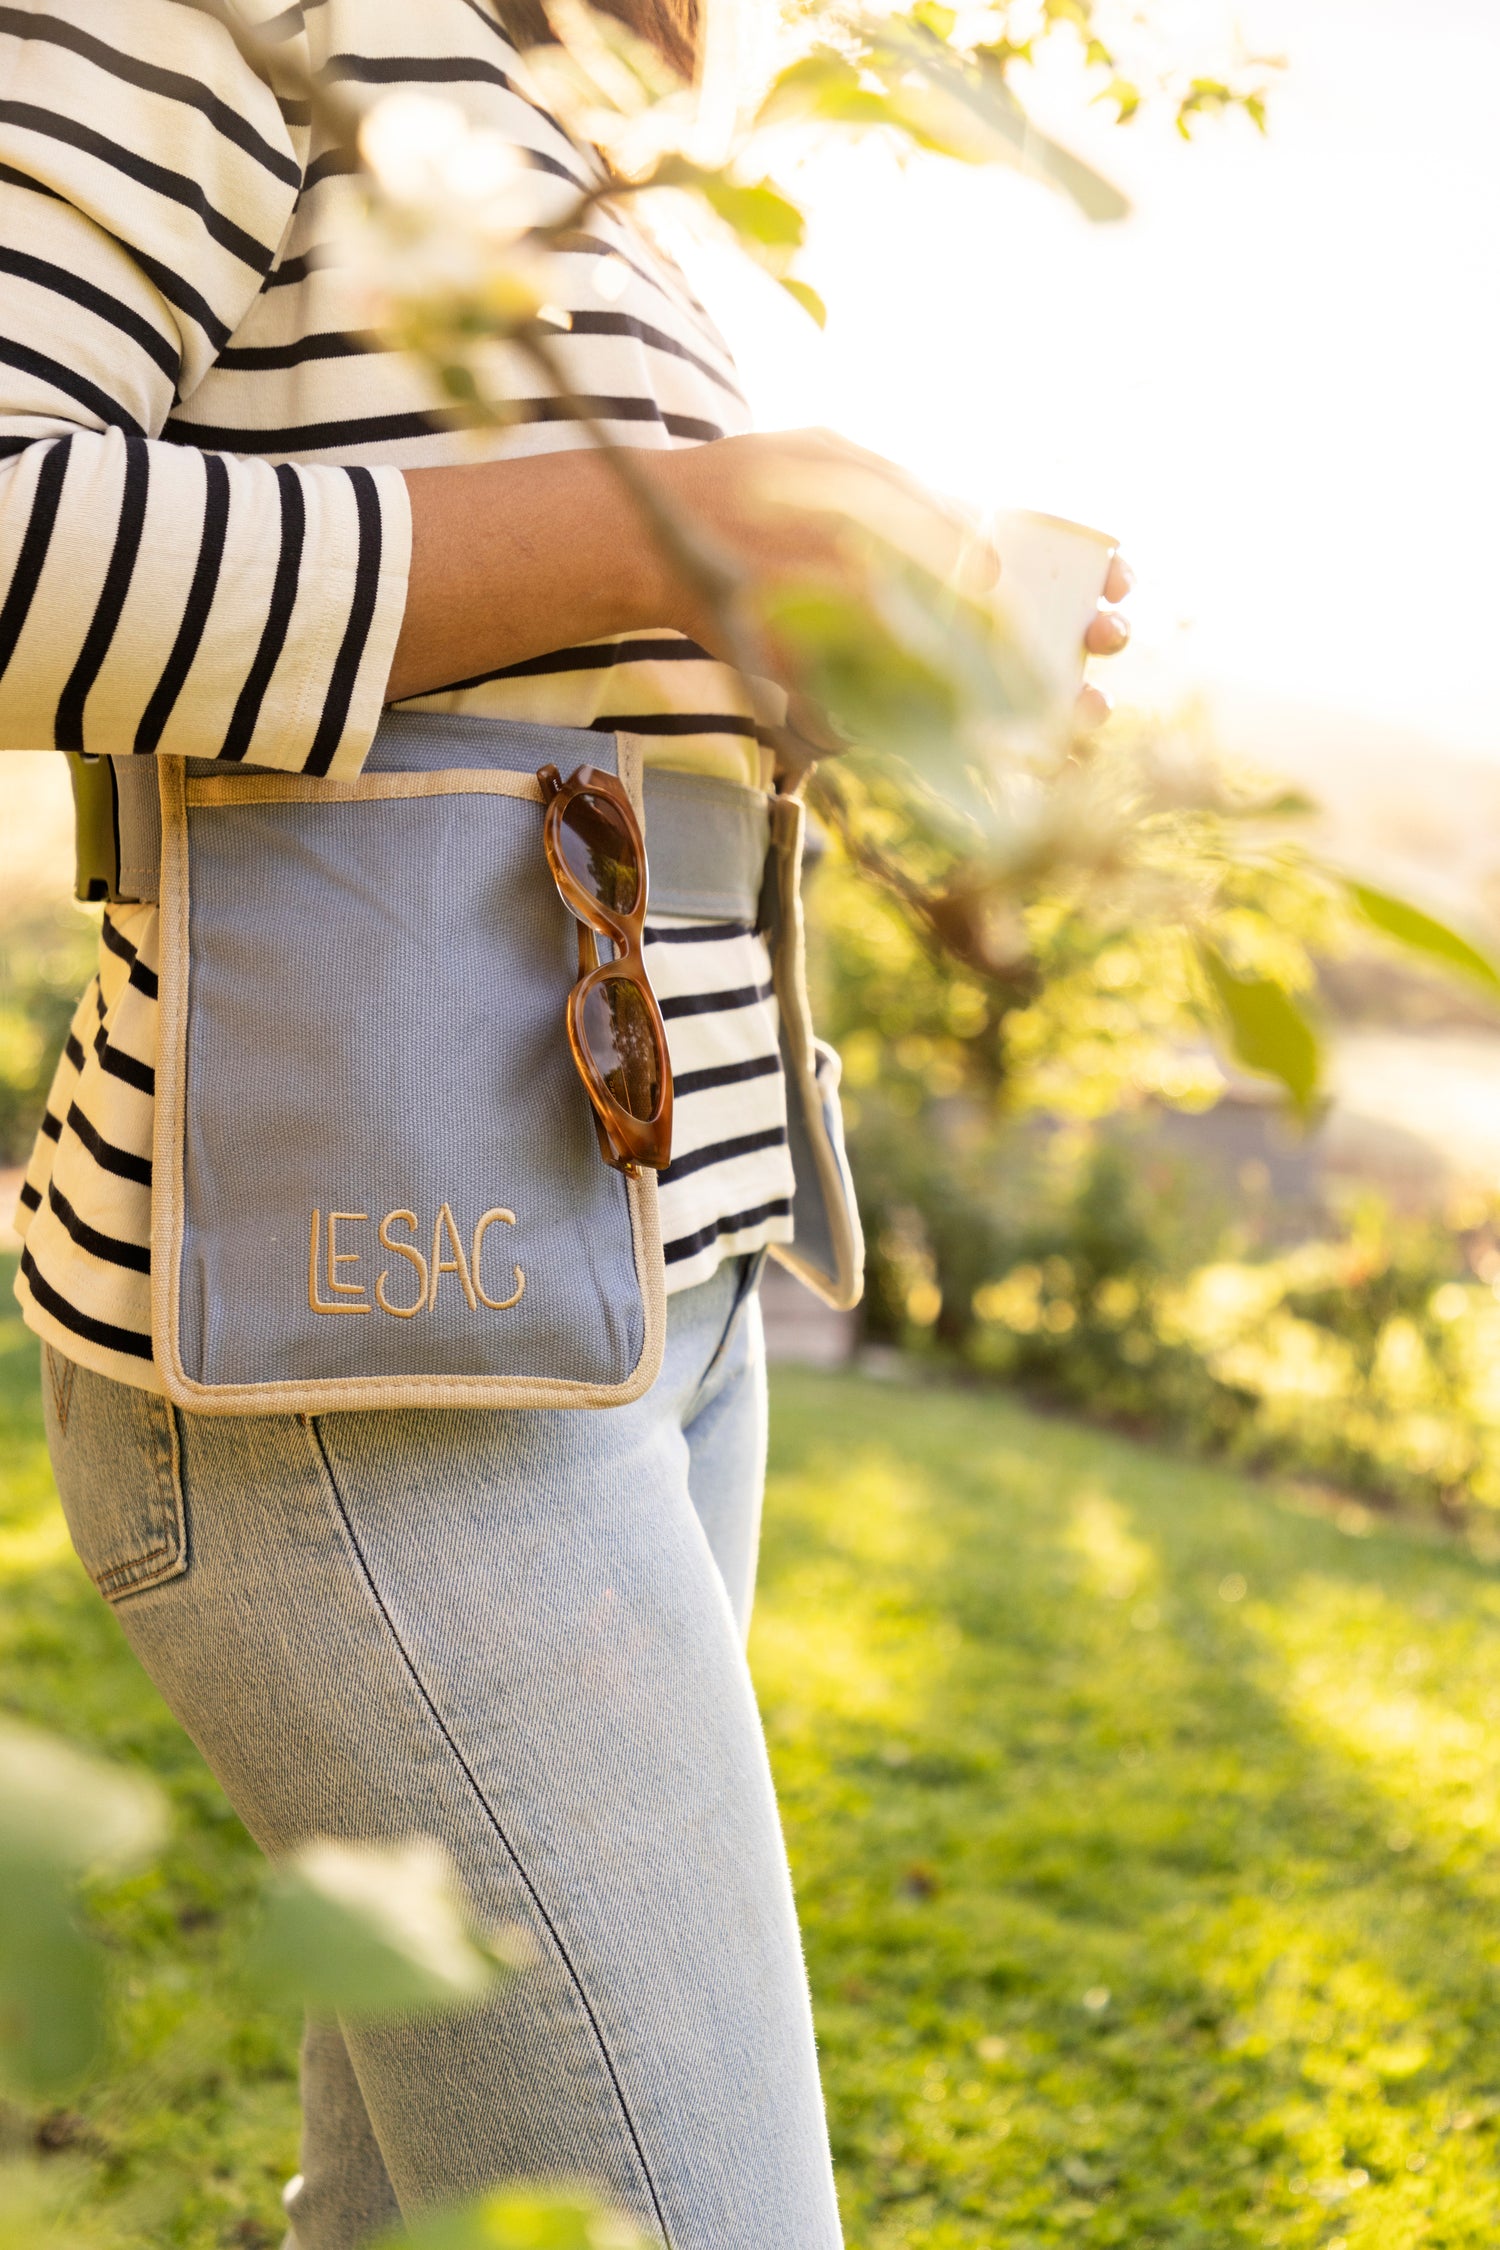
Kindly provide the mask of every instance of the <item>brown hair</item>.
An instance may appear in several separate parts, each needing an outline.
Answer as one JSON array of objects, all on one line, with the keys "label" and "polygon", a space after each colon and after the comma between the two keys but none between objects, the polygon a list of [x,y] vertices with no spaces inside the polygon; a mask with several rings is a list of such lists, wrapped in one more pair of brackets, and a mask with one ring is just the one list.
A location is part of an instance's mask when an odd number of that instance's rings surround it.
[{"label": "brown hair", "polygon": [[[594,5],[652,44],[683,77],[691,81],[696,71],[700,24],[698,0],[591,0]],[[542,0],[492,0],[496,11],[513,43],[522,48],[545,43],[553,38]]]}]

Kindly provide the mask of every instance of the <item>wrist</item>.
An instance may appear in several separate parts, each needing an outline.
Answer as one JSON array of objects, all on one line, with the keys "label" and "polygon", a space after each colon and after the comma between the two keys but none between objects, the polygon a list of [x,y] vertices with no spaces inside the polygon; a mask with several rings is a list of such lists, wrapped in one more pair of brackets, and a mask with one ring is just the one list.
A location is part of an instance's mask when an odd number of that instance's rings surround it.
[{"label": "wrist", "polygon": [[651,502],[656,502],[670,521],[682,520],[689,534],[697,535],[701,519],[694,498],[694,461],[704,448],[697,446],[658,453],[632,451],[629,467],[648,494],[645,500],[632,493],[611,463],[600,461],[601,470],[613,481],[623,521],[614,548],[618,600],[631,616],[631,629],[646,631],[655,628],[692,634],[702,602],[672,550],[670,531],[654,518]]}]

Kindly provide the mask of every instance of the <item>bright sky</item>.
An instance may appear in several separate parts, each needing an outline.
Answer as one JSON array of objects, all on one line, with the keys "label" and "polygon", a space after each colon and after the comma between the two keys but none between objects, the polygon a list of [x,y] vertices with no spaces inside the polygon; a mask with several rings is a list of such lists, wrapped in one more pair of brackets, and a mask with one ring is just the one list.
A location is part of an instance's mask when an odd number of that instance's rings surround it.
[{"label": "bright sky", "polygon": [[1202,123],[1189,147],[1163,122],[1113,129],[1061,81],[1043,87],[1037,113],[1127,189],[1136,213],[1120,227],[1091,227],[1058,197],[1015,177],[923,162],[903,170],[879,148],[821,163],[807,183],[815,224],[806,269],[831,305],[826,339],[791,312],[715,295],[765,427],[823,420],[900,459],[944,489],[1067,513],[1116,531],[1138,569],[1133,692],[1168,696],[1200,686],[1414,726],[1448,747],[1500,760],[1500,718],[1485,653],[1493,639],[1500,493],[1495,350],[1500,337],[1500,5],[1488,0],[1246,0],[1243,22],[1251,46],[1288,56],[1264,142],[1243,119]]}]

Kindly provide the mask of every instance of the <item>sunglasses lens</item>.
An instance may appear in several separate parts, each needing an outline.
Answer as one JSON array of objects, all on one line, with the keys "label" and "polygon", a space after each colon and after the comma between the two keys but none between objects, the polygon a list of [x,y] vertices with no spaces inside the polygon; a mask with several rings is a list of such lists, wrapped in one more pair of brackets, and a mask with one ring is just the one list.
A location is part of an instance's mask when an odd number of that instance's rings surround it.
[{"label": "sunglasses lens", "polygon": [[573,798],[561,815],[557,832],[559,849],[574,880],[604,907],[619,914],[630,914],[636,905],[640,887],[639,855],[622,813],[605,797],[584,793]]},{"label": "sunglasses lens", "polygon": [[598,1072],[618,1106],[631,1117],[646,1123],[656,1116],[662,1093],[660,1054],[648,1008],[640,989],[626,976],[610,976],[591,986],[584,996],[581,1019],[585,1042]]}]

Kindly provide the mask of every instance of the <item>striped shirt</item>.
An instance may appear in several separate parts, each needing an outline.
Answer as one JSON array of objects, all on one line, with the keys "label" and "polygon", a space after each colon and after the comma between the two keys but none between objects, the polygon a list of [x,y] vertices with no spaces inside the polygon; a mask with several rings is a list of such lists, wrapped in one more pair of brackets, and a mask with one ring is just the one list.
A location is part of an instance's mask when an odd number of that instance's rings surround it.
[{"label": "striped shirt", "polygon": [[[295,89],[310,71],[353,86],[434,90],[512,141],[566,214],[592,163],[526,91],[524,67],[481,0],[238,0],[292,67],[262,80],[197,0],[24,0],[0,7],[0,746],[214,758],[334,777],[358,772],[370,746],[404,609],[411,527],[402,468],[553,450],[589,442],[530,371],[516,373],[517,423],[483,439],[461,428],[420,368],[353,335],[334,243],[352,180]],[[98,971],[75,1016],[22,1193],[19,1297],[27,1322],[68,1357],[154,1390],[149,1301],[151,1157],[159,935],[154,907],[107,909]],[[669,1290],[703,1280],[726,1254],[790,1239],[791,1176],[770,964],[760,935],[740,925],[658,922],[647,951],[667,1025],[676,1089],[674,1164],[661,1183]],[[749,421],[724,345],[677,271],[627,219],[597,205],[558,263],[563,380],[621,444],[656,448],[707,442]],[[417,698],[406,706],[642,734],[656,763],[762,786],[765,761],[750,686],[683,637],[660,630],[561,650]]]}]

